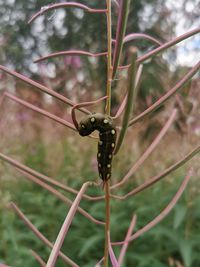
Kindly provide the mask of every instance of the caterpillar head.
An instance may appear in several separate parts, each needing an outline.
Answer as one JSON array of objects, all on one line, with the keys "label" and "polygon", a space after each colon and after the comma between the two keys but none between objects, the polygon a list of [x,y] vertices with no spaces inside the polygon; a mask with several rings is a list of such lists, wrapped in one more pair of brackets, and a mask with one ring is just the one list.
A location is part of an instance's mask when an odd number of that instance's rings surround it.
[{"label": "caterpillar head", "polygon": [[80,135],[83,136],[87,136],[89,135],[94,131],[93,126],[90,122],[90,118],[89,116],[87,117],[82,119],[79,124],[78,130]]}]

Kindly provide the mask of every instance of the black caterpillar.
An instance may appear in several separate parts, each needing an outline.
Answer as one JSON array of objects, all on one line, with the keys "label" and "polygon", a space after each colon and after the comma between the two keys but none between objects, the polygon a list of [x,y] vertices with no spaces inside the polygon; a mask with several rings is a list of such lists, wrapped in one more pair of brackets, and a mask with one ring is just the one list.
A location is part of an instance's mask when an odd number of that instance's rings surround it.
[{"label": "black caterpillar", "polygon": [[99,132],[99,138],[98,147],[97,160],[98,164],[99,176],[104,182],[110,179],[111,175],[112,159],[116,141],[117,134],[116,129],[113,125],[113,122],[111,118],[107,115],[106,115],[99,113],[96,113],[89,115],[82,119],[78,125],[78,130],[80,135],[82,136],[86,136],[90,135],[93,131],[98,130]]}]

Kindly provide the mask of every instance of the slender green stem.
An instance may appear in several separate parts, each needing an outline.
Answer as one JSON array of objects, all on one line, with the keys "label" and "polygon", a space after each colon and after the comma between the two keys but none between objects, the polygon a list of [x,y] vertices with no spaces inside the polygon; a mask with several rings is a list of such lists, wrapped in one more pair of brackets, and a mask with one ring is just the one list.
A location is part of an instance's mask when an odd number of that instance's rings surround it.
[{"label": "slender green stem", "polygon": [[106,0],[107,2],[107,52],[107,74],[106,95],[108,96],[106,104],[106,114],[110,115],[111,105],[111,92],[112,74],[112,37],[112,29],[111,12],[111,0]]},{"label": "slender green stem", "polygon": [[124,0],[120,2],[120,11],[118,19],[117,28],[116,40],[114,52],[113,61],[113,80],[116,74],[117,70],[120,61],[123,45],[123,41],[125,33],[129,10],[130,0]]},{"label": "slender green stem", "polygon": [[126,132],[128,128],[129,120],[130,117],[134,106],[136,101],[137,92],[135,84],[136,73],[137,63],[136,65],[137,54],[137,50],[135,47],[131,47],[130,49],[131,65],[129,70],[128,79],[128,90],[127,101],[125,109],[124,116],[122,122],[122,128],[120,133],[119,136],[114,153],[115,155],[118,152],[121,146],[125,136]]},{"label": "slender green stem", "polygon": [[[106,108],[106,114],[110,116],[111,108],[111,96],[112,76],[113,69],[112,66],[112,31],[111,10],[111,0],[106,0],[107,8],[107,52],[108,50],[107,59],[107,76],[106,93],[107,97]],[[110,222],[110,185],[109,180],[105,182],[105,199],[106,211],[105,226],[105,235],[104,256],[104,267],[108,267],[108,260],[109,252],[108,254],[109,248],[109,242]]]}]

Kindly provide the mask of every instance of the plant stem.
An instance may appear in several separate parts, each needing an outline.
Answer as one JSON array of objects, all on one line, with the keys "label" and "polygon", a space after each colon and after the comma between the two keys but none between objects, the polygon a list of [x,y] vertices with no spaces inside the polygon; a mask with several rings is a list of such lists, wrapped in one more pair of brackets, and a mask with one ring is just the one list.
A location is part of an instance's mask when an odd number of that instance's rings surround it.
[{"label": "plant stem", "polygon": [[107,52],[108,50],[107,59],[107,78],[106,91],[106,95],[108,96],[106,104],[106,114],[110,115],[111,105],[111,92],[112,74],[113,70],[112,65],[112,30],[111,13],[111,0],[106,0],[107,6]]},{"label": "plant stem", "polygon": [[[106,0],[107,10],[107,61],[107,74],[106,93],[107,97],[106,106],[106,110],[105,110],[107,115],[110,115],[111,111],[111,95],[112,75],[113,71],[112,64],[112,31],[111,10],[111,0]],[[106,208],[105,215],[106,215],[105,222],[105,235],[104,256],[104,267],[108,267],[108,254],[109,242],[110,222],[110,185],[109,180],[105,182],[105,206],[106,204],[105,210]]]},{"label": "plant stem", "polygon": [[106,212],[106,216],[105,233],[105,238],[104,255],[104,267],[107,267],[108,265],[108,256],[109,240],[110,223],[110,184],[108,179],[105,184],[105,196]]}]

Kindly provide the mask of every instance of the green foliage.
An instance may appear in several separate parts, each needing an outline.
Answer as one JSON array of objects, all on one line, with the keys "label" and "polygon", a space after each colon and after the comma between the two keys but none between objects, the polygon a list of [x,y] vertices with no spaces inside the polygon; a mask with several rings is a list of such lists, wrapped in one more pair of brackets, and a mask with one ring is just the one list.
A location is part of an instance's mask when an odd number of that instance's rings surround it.
[{"label": "green foliage", "polygon": [[[147,267],[151,266],[158,267],[165,267],[169,266],[169,258],[179,261],[186,267],[200,266],[199,249],[199,235],[200,227],[198,223],[200,216],[198,209],[200,202],[200,198],[192,194],[195,185],[192,181],[187,191],[178,203],[174,210],[164,221],[149,232],[130,244],[123,266],[128,266]],[[18,175],[18,183],[8,182],[4,185],[3,192],[9,192],[11,200],[14,200],[31,221],[49,240],[54,241],[61,225],[68,211],[69,207],[37,185],[25,181],[21,175]],[[177,172],[173,178],[173,183],[169,183],[169,177],[167,177],[160,183],[140,194],[125,201],[111,200],[112,217],[111,219],[112,241],[119,241],[124,239],[128,227],[132,216],[132,212],[136,213],[138,217],[136,229],[141,228],[161,211],[169,202],[180,183],[184,170]],[[1,208],[0,229],[1,233],[0,252],[0,261],[6,261],[6,263],[16,267],[26,266],[35,267],[35,261],[31,255],[29,249],[33,249],[41,255],[44,260],[48,257],[50,250],[38,240],[17,216],[5,206]],[[64,253],[73,259],[81,266],[93,267],[103,254],[104,232],[104,228],[93,224],[86,219],[81,214],[77,213],[73,222],[62,249]],[[88,163],[91,161],[91,151],[84,151],[80,158],[76,153],[72,153],[74,146],[68,142],[64,141],[63,146],[65,164],[61,163],[60,173],[65,174],[70,170],[73,160],[78,166],[82,157],[87,163],[82,170],[80,169],[79,177],[88,178],[88,174],[93,179],[95,172],[91,174],[91,169]],[[33,145],[38,148],[33,157],[26,145],[24,148],[24,155],[29,166],[39,169],[43,172],[50,167],[45,157],[48,153],[48,148],[37,142]],[[81,207],[88,211],[95,217],[104,221],[104,202],[92,202],[85,200],[81,202]],[[80,188],[82,181],[78,179],[74,181],[70,179],[69,180],[73,187]],[[58,266],[62,267],[67,266],[59,258]],[[90,189],[91,195],[101,192],[96,192],[97,189]],[[114,250],[118,256],[120,248],[114,246]],[[41,170],[41,162],[45,163],[45,169]],[[74,195],[67,194],[73,201]],[[133,188],[139,182],[132,182]],[[120,193],[125,193],[127,189],[123,189]],[[3,193],[2,198],[6,196]]]}]

